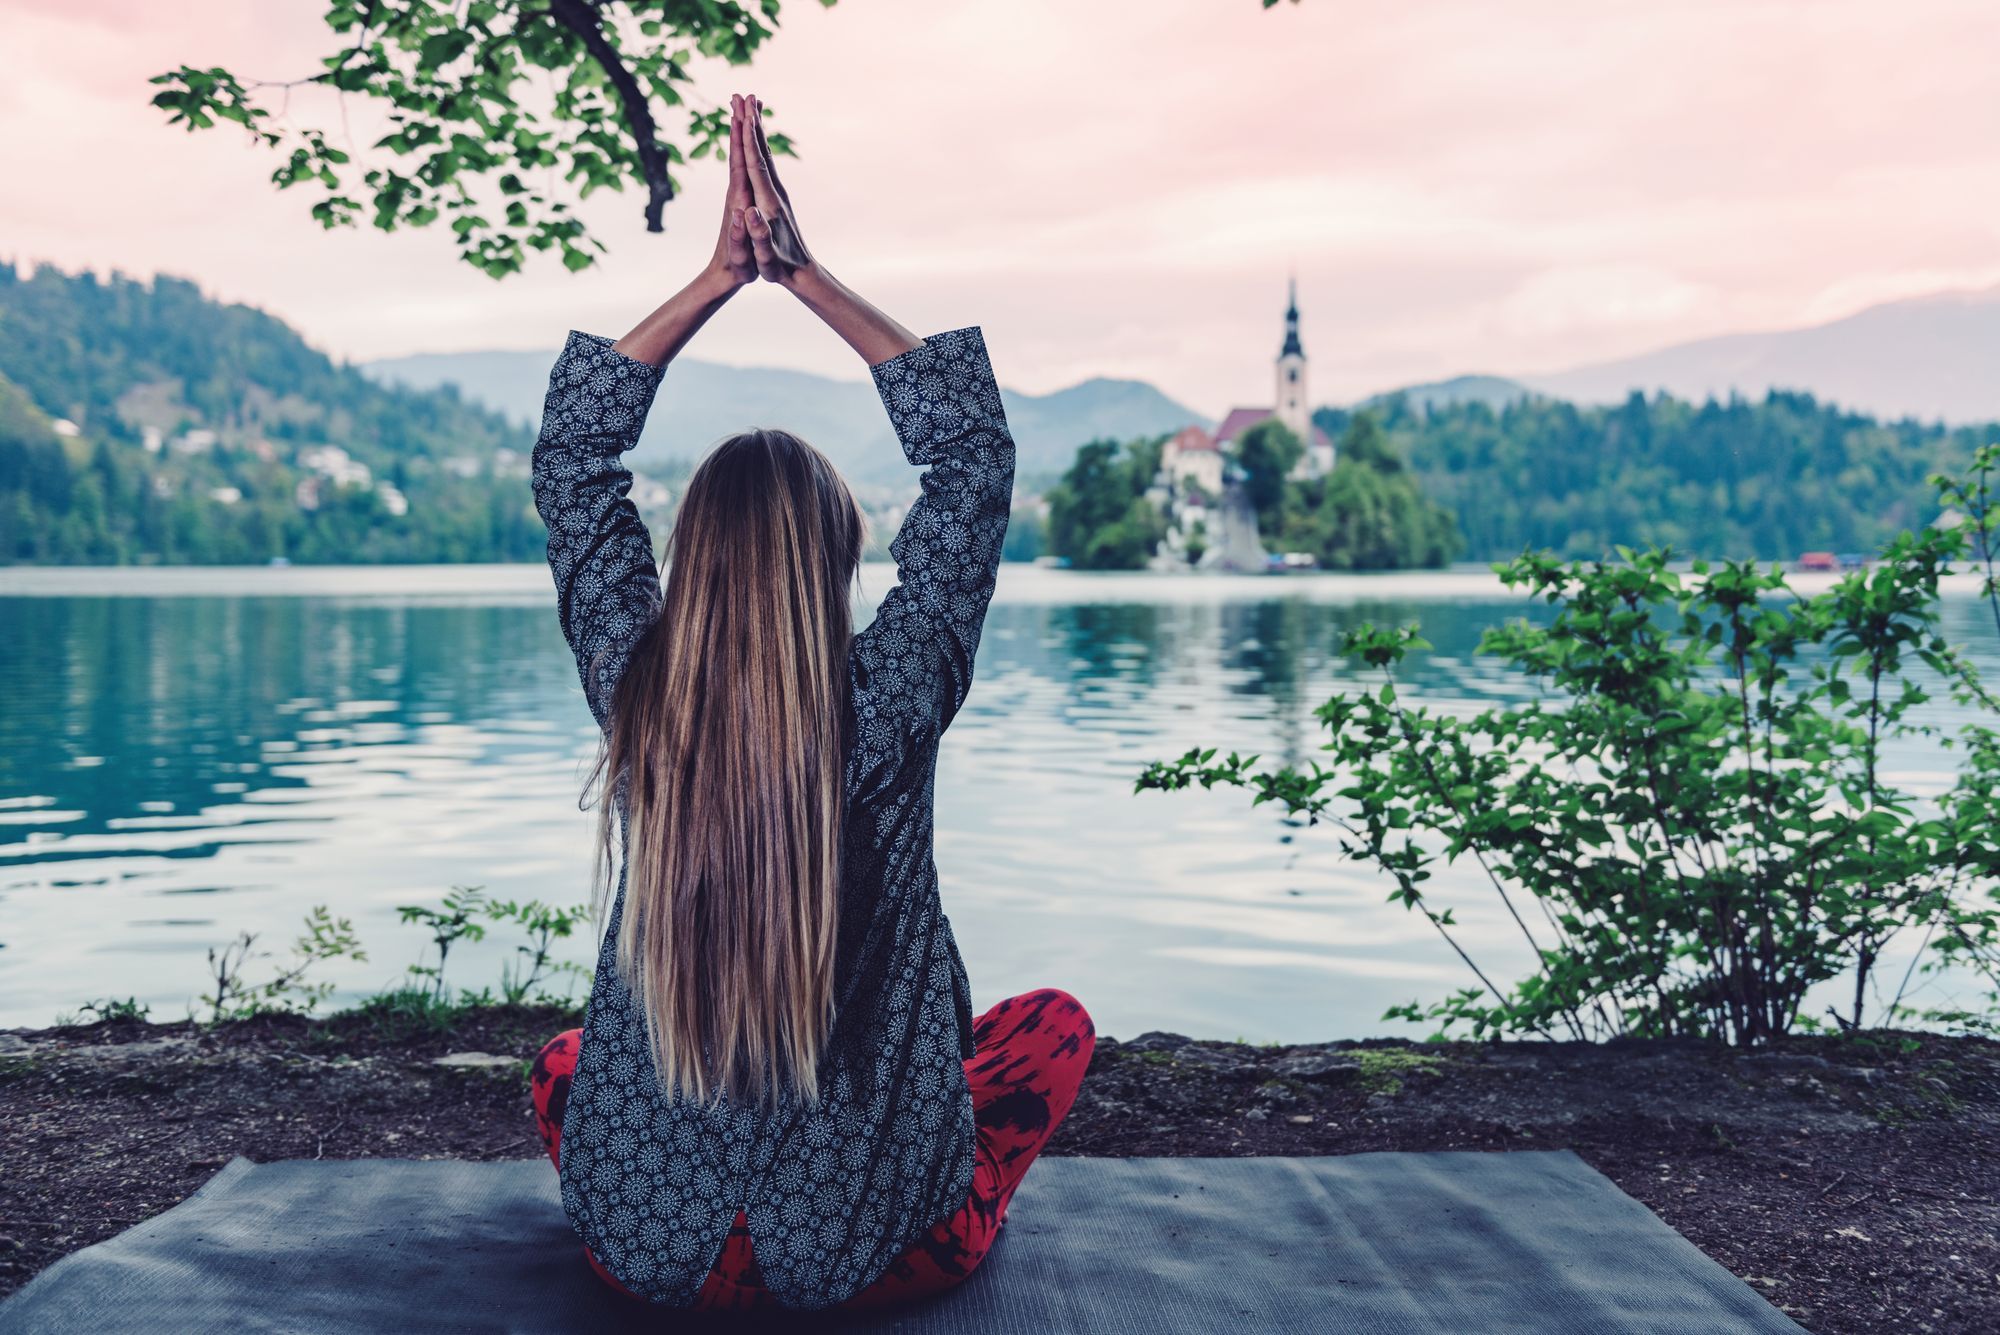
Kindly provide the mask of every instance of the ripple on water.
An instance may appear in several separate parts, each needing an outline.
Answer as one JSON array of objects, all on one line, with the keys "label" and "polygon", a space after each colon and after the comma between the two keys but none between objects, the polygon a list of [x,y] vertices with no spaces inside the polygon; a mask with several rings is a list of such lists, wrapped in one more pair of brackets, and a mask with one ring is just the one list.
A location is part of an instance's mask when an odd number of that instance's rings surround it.
[{"label": "ripple on water", "polygon": [[[594,814],[577,807],[595,739],[537,567],[265,572],[121,571],[117,598],[91,572],[0,572],[0,896],[0,1024],[40,1024],[96,995],[134,996],[172,1017],[207,983],[205,952],[247,929],[282,954],[315,903],[354,921],[370,959],[326,970],[341,999],[395,982],[427,939],[396,912],[468,883],[499,897],[579,904],[588,897]],[[1158,1029],[1292,1041],[1397,1031],[1381,1011],[1462,985],[1458,964],[1426,919],[1385,901],[1389,886],[1339,857],[1332,838],[1227,792],[1133,793],[1143,765],[1202,744],[1283,761],[1311,760],[1323,739],[1313,708],[1363,679],[1333,651],[1338,633],[1362,621],[1421,622],[1435,649],[1407,665],[1405,693],[1447,713],[1527,698],[1531,688],[1475,653],[1481,631],[1532,609],[1478,571],[1391,578],[1106,579],[1008,568],[981,644],[975,689],[947,737],[938,772],[938,853],[946,904],[980,1001],[1053,982],[1084,996],[1106,1034]],[[1517,930],[1465,869],[1445,869],[1432,893],[1457,907],[1461,936],[1505,973],[1530,958]],[[518,942],[499,932],[451,953],[454,981],[490,984]],[[1950,781],[1941,753],[1910,749],[1891,758],[1898,781],[1928,792]],[[1990,676],[2000,677],[1991,645],[1964,628]],[[564,943],[569,959],[590,961],[588,935]],[[206,914],[162,914],[197,897]]]}]

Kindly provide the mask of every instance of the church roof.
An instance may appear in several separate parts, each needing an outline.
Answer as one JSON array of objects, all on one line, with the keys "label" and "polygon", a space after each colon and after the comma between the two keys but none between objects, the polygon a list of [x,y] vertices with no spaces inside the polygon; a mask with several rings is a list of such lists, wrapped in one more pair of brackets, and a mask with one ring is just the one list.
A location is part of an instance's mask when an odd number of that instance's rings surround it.
[{"label": "church roof", "polygon": [[1231,444],[1251,427],[1275,416],[1275,409],[1268,407],[1238,407],[1232,409],[1215,431],[1215,440],[1218,448]]},{"label": "church roof", "polygon": [[1191,425],[1184,428],[1175,435],[1170,442],[1171,448],[1183,453],[1193,452],[1214,451],[1219,448],[1217,441],[1200,425]]},{"label": "church roof", "polygon": [[[1218,427],[1214,436],[1214,448],[1224,448],[1232,444],[1247,430],[1276,416],[1275,408],[1237,407],[1233,408]],[[1324,447],[1331,446],[1332,441],[1318,425],[1313,425],[1310,432],[1312,445]]]}]

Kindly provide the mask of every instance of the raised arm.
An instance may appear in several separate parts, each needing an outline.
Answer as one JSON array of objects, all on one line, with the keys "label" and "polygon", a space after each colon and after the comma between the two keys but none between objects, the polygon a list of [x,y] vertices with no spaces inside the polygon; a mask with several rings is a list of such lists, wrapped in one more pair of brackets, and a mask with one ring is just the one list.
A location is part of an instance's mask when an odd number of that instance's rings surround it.
[{"label": "raised arm", "polygon": [[878,703],[946,728],[966,698],[983,622],[994,591],[1009,515],[1016,453],[980,328],[974,326],[930,336],[920,346],[871,367],[873,378],[909,462],[926,468],[920,479],[921,495],[908,511],[890,548],[899,576],[853,649],[857,667],[869,674]]},{"label": "raised arm", "polygon": [[889,549],[898,566],[898,584],[884,596],[873,623],[855,640],[854,659],[877,716],[944,729],[965,699],[983,620],[993,592],[1008,519],[1016,452],[979,327],[969,327],[920,339],[826,272],[807,249],[763,135],[759,103],[751,97],[733,102],[734,121],[747,161],[753,204],[745,210],[746,228],[759,276],[787,287],[870,364],[871,373],[909,463],[925,468],[920,492]]},{"label": "raised arm", "polygon": [[634,644],[652,623],[660,604],[660,582],[651,538],[628,494],[634,478],[621,456],[636,443],[668,362],[737,289],[757,276],[742,218],[751,196],[743,152],[730,154],[730,184],[715,252],[696,278],[658,307],[615,344],[607,337],[572,330],[552,372],[530,473],[536,506],[550,532],[547,553],[556,587],[562,630],[576,657],[586,699],[601,727],[607,720],[613,693]]},{"label": "raised arm", "polygon": [[555,583],[561,627],[577,661],[586,699],[600,726],[606,722],[613,690],[634,644],[656,614],[661,593],[651,538],[628,494],[634,476],[620,456],[637,441],[663,369],[623,355],[607,337],[572,330],[552,373],[530,471],[535,505],[549,531],[547,555]]}]

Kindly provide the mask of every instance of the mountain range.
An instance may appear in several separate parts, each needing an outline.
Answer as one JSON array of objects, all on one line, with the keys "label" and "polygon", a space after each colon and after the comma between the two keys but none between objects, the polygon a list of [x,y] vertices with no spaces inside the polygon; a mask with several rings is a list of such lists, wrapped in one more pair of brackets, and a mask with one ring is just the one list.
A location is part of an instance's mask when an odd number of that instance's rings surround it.
[{"label": "mountain range", "polygon": [[1806,391],[1846,408],[1888,418],[1913,417],[1959,424],[2000,419],[2000,287],[1980,291],[1947,293],[1877,305],[1833,322],[1805,328],[1726,335],[1669,346],[1647,354],[1596,363],[1553,374],[1517,377],[1517,382],[1544,394],[1585,402],[1617,401],[1636,388],[1696,401],[1738,393],[1756,399],[1772,388]]},{"label": "mountain range", "polygon": [[[871,383],[791,370],[732,366],[679,357],[665,376],[634,459],[642,463],[697,458],[721,437],[753,425],[784,427],[814,444],[855,481],[906,485],[911,477]],[[1016,438],[1023,482],[1050,477],[1067,467],[1080,443],[1099,436],[1124,439],[1171,431],[1206,418],[1143,381],[1095,377],[1045,395],[1002,389],[1006,413]],[[379,381],[425,391],[453,384],[466,398],[530,426],[538,422],[553,351],[495,351],[412,356],[364,363],[362,370]],[[764,405],[761,416],[745,405]]]},{"label": "mountain range", "polygon": [[[524,483],[550,352],[434,355],[360,367],[334,362],[265,311],[216,302],[182,279],[137,280],[0,264],[0,563],[538,560],[543,537]],[[1927,474],[1961,466],[2000,420],[2000,398],[1983,369],[2000,349],[2000,295],[1985,293],[1894,303],[1815,329],[1707,340],[1644,357],[1521,380],[1469,375],[1370,400],[1391,447],[1456,516],[1468,558],[1487,559],[1532,544],[1579,555],[1653,540],[1711,554],[1870,550],[1898,528],[1926,523],[1936,512]],[[676,473],[717,438],[756,420],[793,427],[832,453],[870,506],[896,508],[914,485],[868,381],[686,360],[668,374],[639,463],[647,475],[633,497],[657,519],[667,517]],[[1129,441],[1202,421],[1201,415],[1145,382],[1094,378],[1050,394],[1004,393],[1021,448],[1023,490],[1044,490],[1092,437]],[[1332,436],[1363,429],[1346,409],[1320,408],[1316,420]],[[1626,401],[1631,385],[1693,395]],[[1606,400],[1602,406],[1550,397],[1556,391]],[[1790,381],[1811,393],[1770,391],[1770,381]]]},{"label": "mountain range", "polygon": [[[1803,391],[1852,411],[1957,424],[2000,420],[2000,288],[1889,302],[1820,326],[1708,338],[1558,372],[1510,377],[1478,374],[1415,385],[1362,400],[1360,408],[1400,395],[1420,409],[1480,401],[1496,408],[1533,393],[1586,403],[1620,401],[1635,389],[1691,400],[1761,397],[1772,389]],[[666,380],[640,446],[640,459],[696,458],[714,441],[747,424],[743,404],[773,405],[764,424],[789,427],[817,445],[856,480],[894,485],[907,477],[869,384],[776,368],[737,367],[683,358]],[[1145,381],[1097,377],[1043,396],[1002,389],[1009,418],[1016,431],[1024,483],[1044,482],[1068,465],[1078,444],[1098,436],[1127,439],[1212,421]],[[423,390],[453,384],[469,399],[531,426],[537,421],[552,351],[478,351],[414,356],[363,363],[360,369],[375,379]]]}]

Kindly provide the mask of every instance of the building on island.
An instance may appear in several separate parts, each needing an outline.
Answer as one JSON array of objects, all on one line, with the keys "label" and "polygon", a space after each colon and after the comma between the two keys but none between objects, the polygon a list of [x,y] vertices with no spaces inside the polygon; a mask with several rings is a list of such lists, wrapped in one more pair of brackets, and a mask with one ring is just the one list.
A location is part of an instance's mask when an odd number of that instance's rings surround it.
[{"label": "building on island", "polygon": [[1167,441],[1162,450],[1160,472],[1163,483],[1201,493],[1205,500],[1221,496],[1224,482],[1224,455],[1215,438],[1201,425],[1191,425],[1182,429]]},{"label": "building on island", "polygon": [[1213,434],[1217,449],[1229,453],[1248,429],[1275,418],[1306,446],[1291,474],[1294,480],[1323,475],[1333,470],[1335,450],[1333,441],[1312,423],[1307,391],[1307,363],[1299,333],[1299,316],[1295,279],[1289,289],[1283,342],[1274,366],[1276,407],[1238,407],[1231,410]]},{"label": "building on island", "polygon": [[1233,454],[1246,431],[1275,417],[1306,446],[1289,476],[1298,481],[1331,473],[1336,460],[1333,439],[1312,423],[1308,395],[1307,362],[1299,332],[1299,314],[1295,280],[1290,284],[1281,348],[1274,364],[1275,407],[1234,407],[1212,433],[1201,425],[1186,426],[1167,441],[1162,450],[1159,473],[1149,494],[1163,508],[1170,525],[1161,558],[1180,562],[1199,524],[1206,554],[1200,564],[1244,568],[1261,565],[1262,555],[1232,550],[1237,544],[1215,541],[1218,533],[1240,531],[1242,524],[1218,524],[1225,506],[1241,507],[1240,498],[1233,497]]}]

